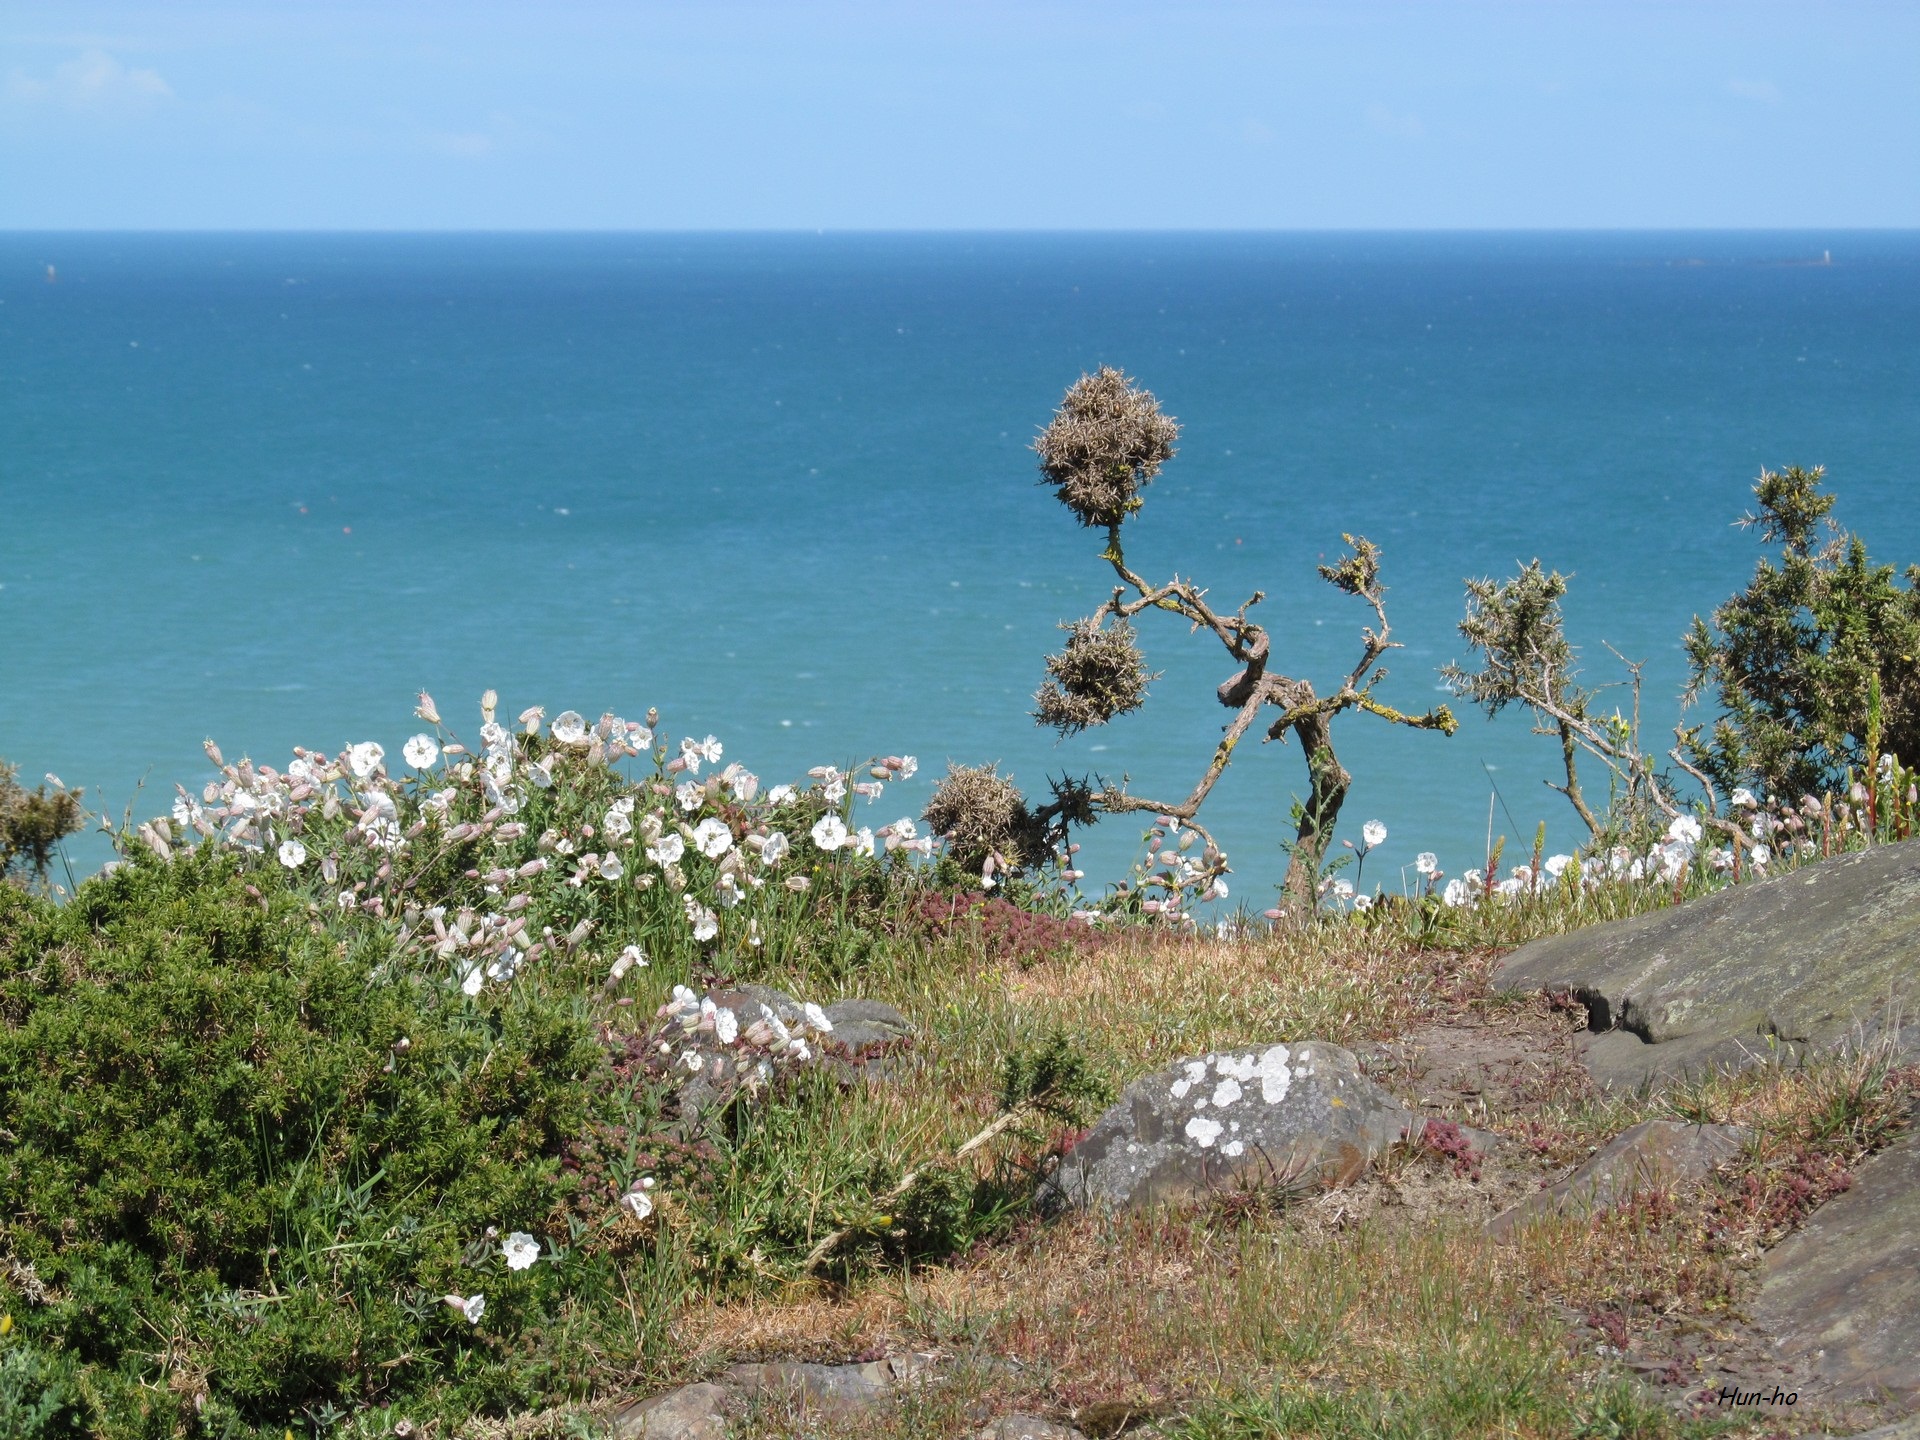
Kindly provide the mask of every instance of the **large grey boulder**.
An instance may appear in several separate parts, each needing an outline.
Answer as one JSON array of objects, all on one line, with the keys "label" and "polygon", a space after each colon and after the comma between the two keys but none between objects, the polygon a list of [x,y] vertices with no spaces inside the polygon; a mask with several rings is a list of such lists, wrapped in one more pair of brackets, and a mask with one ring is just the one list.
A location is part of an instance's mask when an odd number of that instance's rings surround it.
[{"label": "large grey boulder", "polygon": [[1591,1034],[1582,1044],[1583,1061],[1602,1084],[1634,1086],[1679,1075],[1804,1055],[1886,1037],[1897,1050],[1920,1055],[1920,839],[1835,858],[1769,879],[1725,889],[1669,909],[1530,943],[1507,956],[1495,971],[1495,987],[1505,991],[1569,990],[1586,1006]]},{"label": "large grey boulder", "polygon": [[1489,1232],[1500,1237],[1536,1218],[1557,1214],[1589,1215],[1620,1203],[1643,1188],[1667,1188],[1705,1177],[1717,1165],[1737,1155],[1751,1133],[1742,1126],[1700,1125],[1671,1120],[1652,1120],[1629,1127],[1569,1175],[1496,1216],[1488,1225]]},{"label": "large grey boulder", "polygon": [[1851,1187],[1816,1210],[1803,1226],[1763,1257],[1761,1289],[1751,1315],[1785,1364],[1805,1367],[1811,1378],[1804,1397],[1824,1405],[1884,1399],[1896,1410],[1920,1410],[1920,1131],[1909,1131],[1900,1141],[1860,1164]]},{"label": "large grey boulder", "polygon": [[1364,1076],[1353,1053],[1332,1044],[1304,1041],[1217,1053],[1182,1061],[1136,1080],[1063,1159],[1039,1196],[1043,1210],[1066,1207],[1135,1208],[1197,1198],[1213,1191],[1247,1185],[1307,1189],[1350,1183],[1376,1155],[1425,1122]]}]

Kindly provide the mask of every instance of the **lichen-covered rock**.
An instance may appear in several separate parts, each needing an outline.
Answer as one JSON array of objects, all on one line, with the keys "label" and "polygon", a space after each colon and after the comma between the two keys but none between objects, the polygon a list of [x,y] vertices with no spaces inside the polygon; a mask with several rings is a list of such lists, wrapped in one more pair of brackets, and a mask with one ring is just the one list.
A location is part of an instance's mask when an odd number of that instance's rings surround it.
[{"label": "lichen-covered rock", "polygon": [[1629,1088],[1654,1080],[1843,1047],[1884,1036],[1898,1051],[1920,1052],[1920,839],[1823,861],[1764,881],[1731,887],[1662,911],[1531,942],[1502,960],[1494,980],[1503,991],[1569,990],[1587,1007],[1591,1032],[1582,1047],[1582,1059],[1598,1081]]},{"label": "lichen-covered rock", "polygon": [[1505,1235],[1518,1225],[1549,1214],[1593,1213],[1617,1204],[1641,1188],[1665,1188],[1704,1177],[1717,1165],[1736,1155],[1751,1133],[1742,1126],[1700,1125],[1671,1120],[1652,1120],[1628,1127],[1570,1175],[1496,1216],[1487,1227],[1496,1236]]},{"label": "lichen-covered rock", "polygon": [[1352,1052],[1324,1042],[1302,1042],[1215,1053],[1183,1061],[1135,1081],[1066,1157],[1041,1189],[1042,1208],[1080,1207],[1133,1208],[1185,1200],[1236,1186],[1274,1186],[1301,1190],[1350,1183],[1385,1148],[1404,1138],[1419,1118],[1364,1076]]}]

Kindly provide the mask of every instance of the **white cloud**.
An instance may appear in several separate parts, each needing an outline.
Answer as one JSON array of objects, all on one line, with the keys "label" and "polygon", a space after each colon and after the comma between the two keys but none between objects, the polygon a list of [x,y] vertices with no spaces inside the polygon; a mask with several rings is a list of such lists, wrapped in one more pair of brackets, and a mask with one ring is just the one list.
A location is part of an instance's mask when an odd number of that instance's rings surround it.
[{"label": "white cloud", "polygon": [[50,105],[76,111],[105,112],[146,108],[175,98],[173,90],[155,69],[128,67],[111,54],[97,48],[88,50],[54,68],[50,77],[40,78],[17,68],[8,73],[3,94],[9,102],[22,105]]},{"label": "white cloud", "polygon": [[1778,104],[1782,98],[1780,90],[1771,81],[1734,78],[1726,82],[1726,91],[1737,97],[1772,104]]}]

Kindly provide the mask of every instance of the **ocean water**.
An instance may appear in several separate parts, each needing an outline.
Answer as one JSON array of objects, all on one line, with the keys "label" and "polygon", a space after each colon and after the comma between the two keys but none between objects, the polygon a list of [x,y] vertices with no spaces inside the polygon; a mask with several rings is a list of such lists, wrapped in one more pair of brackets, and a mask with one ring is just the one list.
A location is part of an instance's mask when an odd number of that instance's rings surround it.
[{"label": "ocean water", "polygon": [[[1396,651],[1382,696],[1410,710],[1443,700],[1435,667],[1460,654],[1461,581],[1534,558],[1574,575],[1569,625],[1594,681],[1620,676],[1602,641],[1646,663],[1646,719],[1657,734],[1676,719],[1682,627],[1744,582],[1759,548],[1733,522],[1762,465],[1826,463],[1850,523],[1883,560],[1920,560],[1920,234],[1143,235],[0,235],[0,756],[91,788],[95,809],[141,816],[208,776],[202,737],[265,761],[372,737],[396,752],[424,687],[457,729],[477,729],[476,697],[496,686],[504,709],[659,710],[670,733],[718,734],[728,753],[773,779],[879,752],[915,753],[923,774],[870,813],[874,824],[918,808],[945,762],[999,761],[1032,791],[1051,773],[1125,775],[1142,795],[1184,795],[1225,719],[1211,692],[1230,669],[1217,647],[1168,618],[1142,631],[1158,680],[1145,711],[1064,744],[1025,715],[1058,623],[1087,613],[1110,588],[1099,545],[1037,483],[1029,442],[1071,380],[1101,362],[1135,374],[1185,426],[1181,446],[1129,528],[1130,559],[1148,576],[1189,575],[1231,606],[1259,588],[1281,669],[1327,683],[1352,664],[1365,609],[1314,576],[1348,530],[1382,545]],[[1344,828],[1378,817],[1390,831],[1366,878],[1390,880],[1423,848],[1458,872],[1482,853],[1493,789],[1495,830],[1576,841],[1572,812],[1543,786],[1556,753],[1519,718],[1467,715],[1451,740],[1345,716],[1335,738],[1355,781]],[[1245,746],[1206,809],[1236,868],[1235,900],[1269,903],[1290,798],[1305,787],[1297,748]],[[1117,877],[1135,850],[1140,825],[1113,820],[1088,839],[1090,885]],[[96,837],[73,845],[77,870],[108,858]]]}]

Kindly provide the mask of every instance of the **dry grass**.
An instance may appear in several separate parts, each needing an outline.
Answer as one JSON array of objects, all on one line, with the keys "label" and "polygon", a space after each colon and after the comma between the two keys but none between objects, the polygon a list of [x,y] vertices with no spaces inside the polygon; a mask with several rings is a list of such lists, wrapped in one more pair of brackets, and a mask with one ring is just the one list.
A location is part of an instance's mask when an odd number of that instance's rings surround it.
[{"label": "dry grass", "polygon": [[[1193,1438],[1292,1434],[1691,1434],[1678,1405],[1712,1359],[1740,1353],[1735,1310],[1752,1257],[1895,1130],[1915,1078],[1870,1055],[1713,1080],[1656,1095],[1598,1096],[1570,1057],[1578,1017],[1540,1001],[1491,1000],[1484,991],[1491,953],[1409,951],[1375,928],[1356,926],[1246,940],[1125,937],[1023,968],[951,946],[905,952],[860,977],[860,993],[901,1005],[923,1029],[899,1082],[850,1091],[834,1143],[878,1146],[905,1163],[950,1148],[992,1115],[1000,1058],[1058,1023],[1080,1037],[1115,1084],[1184,1055],[1277,1039],[1329,1039],[1379,1058],[1381,1080],[1429,1113],[1502,1128],[1511,1138],[1476,1175],[1416,1148],[1393,1152],[1362,1185],[1300,1204],[1231,1197],[1185,1211],[1034,1222],[954,1263],[871,1275],[846,1287],[810,1280],[737,1300],[699,1300],[674,1323],[689,1377],[740,1359],[786,1357],[835,1362],[907,1350],[939,1352],[943,1377],[887,1410],[826,1422],[765,1404],[735,1431],[743,1437],[864,1436],[879,1440],[969,1435],[994,1414],[1020,1410],[1076,1419],[1092,1432],[1129,1410]],[[1752,1126],[1749,1150],[1699,1192],[1646,1191],[1596,1220],[1550,1218],[1503,1245],[1485,1239],[1481,1222],[1638,1120],[1663,1116]],[[1609,1345],[1634,1363],[1664,1407],[1634,1396]],[[1409,1036],[1434,1052],[1407,1058]]]}]

